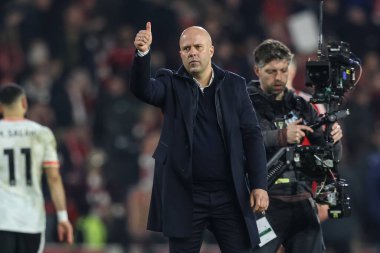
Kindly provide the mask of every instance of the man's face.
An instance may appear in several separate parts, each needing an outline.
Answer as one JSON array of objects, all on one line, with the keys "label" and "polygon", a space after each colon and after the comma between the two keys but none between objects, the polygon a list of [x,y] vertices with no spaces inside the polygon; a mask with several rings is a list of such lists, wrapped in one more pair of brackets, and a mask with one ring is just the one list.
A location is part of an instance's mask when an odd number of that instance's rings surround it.
[{"label": "man's face", "polygon": [[205,31],[195,28],[190,28],[185,30],[181,37],[179,42],[180,48],[179,52],[184,66],[188,73],[195,77],[201,77],[211,66],[211,59],[213,55],[214,49],[211,43],[211,40],[209,36]]},{"label": "man's face", "polygon": [[288,72],[289,62],[286,60],[274,60],[264,65],[262,68],[255,66],[254,70],[260,81],[261,88],[264,92],[268,94],[275,95],[276,99],[278,100],[282,99],[288,78]]}]

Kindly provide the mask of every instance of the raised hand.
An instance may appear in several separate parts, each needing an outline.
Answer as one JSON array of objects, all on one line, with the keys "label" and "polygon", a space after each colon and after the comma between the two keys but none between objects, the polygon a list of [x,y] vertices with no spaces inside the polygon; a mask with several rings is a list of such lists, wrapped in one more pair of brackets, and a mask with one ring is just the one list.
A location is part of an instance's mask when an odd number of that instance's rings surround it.
[{"label": "raised hand", "polygon": [[135,48],[142,52],[146,52],[149,49],[152,42],[151,23],[149,22],[148,22],[146,24],[146,29],[144,30],[140,30],[136,35],[134,42]]},{"label": "raised hand", "polygon": [[313,130],[313,129],[305,125],[299,125],[302,121],[302,119],[299,119],[295,121],[287,126],[287,142],[290,144],[298,144],[302,142],[303,137],[305,137],[305,131],[311,132],[312,134]]}]

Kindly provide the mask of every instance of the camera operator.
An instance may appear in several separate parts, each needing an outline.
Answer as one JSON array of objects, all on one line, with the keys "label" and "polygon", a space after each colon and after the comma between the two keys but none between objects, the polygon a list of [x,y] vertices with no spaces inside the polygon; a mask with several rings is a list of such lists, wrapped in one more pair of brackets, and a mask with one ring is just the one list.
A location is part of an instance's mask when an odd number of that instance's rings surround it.
[{"label": "camera operator", "polygon": [[[316,121],[318,114],[310,103],[298,96],[292,91],[285,87],[288,80],[288,68],[293,56],[289,49],[281,42],[270,39],[260,44],[254,51],[254,72],[260,80],[249,82],[249,88],[250,96],[257,113],[263,133],[267,156],[269,160],[282,146],[301,145],[307,140],[312,145],[325,145],[324,133],[321,127],[314,130],[307,125]],[[293,252],[304,252],[313,253],[324,252],[324,246],[320,222],[317,215],[317,209],[310,183],[300,177],[300,172],[289,168],[283,172],[273,185],[269,188],[270,204],[265,216],[277,236],[276,238],[254,251],[260,253],[274,253],[282,244],[286,253]],[[339,141],[342,137],[341,128],[338,123],[333,123],[331,134],[334,144],[333,148],[335,155],[339,160],[341,155],[341,145]]]}]

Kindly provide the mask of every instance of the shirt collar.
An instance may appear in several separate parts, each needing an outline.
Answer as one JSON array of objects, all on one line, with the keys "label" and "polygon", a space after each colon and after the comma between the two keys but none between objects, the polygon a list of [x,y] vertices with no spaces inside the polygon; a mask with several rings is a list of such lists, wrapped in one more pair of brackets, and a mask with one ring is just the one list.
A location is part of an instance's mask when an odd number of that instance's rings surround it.
[{"label": "shirt collar", "polygon": [[203,92],[205,88],[209,87],[212,83],[214,79],[214,71],[212,67],[212,73],[211,77],[207,86],[203,87],[201,87],[201,85],[195,77],[193,77],[193,79],[201,90]]}]

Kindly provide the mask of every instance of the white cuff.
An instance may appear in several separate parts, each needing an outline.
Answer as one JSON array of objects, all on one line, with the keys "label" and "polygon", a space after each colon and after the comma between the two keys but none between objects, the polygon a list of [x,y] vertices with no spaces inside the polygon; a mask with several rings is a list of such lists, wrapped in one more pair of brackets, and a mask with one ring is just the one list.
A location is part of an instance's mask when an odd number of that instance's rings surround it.
[{"label": "white cuff", "polygon": [[68,221],[68,214],[66,210],[62,210],[57,212],[57,216],[58,222]]},{"label": "white cuff", "polygon": [[150,47],[147,51],[143,52],[139,50],[137,50],[137,53],[139,57],[142,57],[146,55],[150,52]]}]

